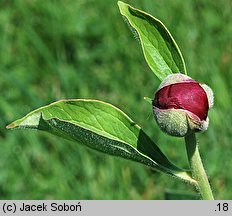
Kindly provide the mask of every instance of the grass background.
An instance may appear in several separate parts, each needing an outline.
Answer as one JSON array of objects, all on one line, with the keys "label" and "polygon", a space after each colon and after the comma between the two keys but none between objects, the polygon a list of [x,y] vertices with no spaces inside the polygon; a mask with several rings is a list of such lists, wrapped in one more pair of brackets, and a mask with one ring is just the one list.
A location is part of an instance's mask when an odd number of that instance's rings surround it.
[{"label": "grass background", "polygon": [[[33,109],[63,98],[92,98],[107,101],[120,108],[131,117],[150,135],[173,162],[182,167],[188,167],[183,140],[165,135],[159,130],[153,118],[151,106],[143,100],[144,96],[152,97],[159,82],[146,64],[139,45],[120,16],[116,1],[92,0],[52,0],[48,1],[30,0],[1,0],[0,5],[0,151],[0,199],[163,199],[166,190],[194,191],[183,183],[166,175],[154,172],[136,163],[102,154],[46,133],[22,130],[6,131],[5,126],[14,120],[23,116]],[[176,40],[185,58],[189,75],[201,82],[206,82],[215,92],[215,107],[209,112],[210,124],[208,131],[198,135],[203,160],[217,199],[232,199],[232,172],[230,172],[232,163],[232,148],[231,143],[232,131],[231,122],[232,118],[231,109],[232,69],[231,65],[232,51],[232,4],[230,0],[217,1],[203,0],[174,1],[168,0],[159,1],[145,0],[139,2],[127,0],[130,4],[148,12],[162,20]]]}]

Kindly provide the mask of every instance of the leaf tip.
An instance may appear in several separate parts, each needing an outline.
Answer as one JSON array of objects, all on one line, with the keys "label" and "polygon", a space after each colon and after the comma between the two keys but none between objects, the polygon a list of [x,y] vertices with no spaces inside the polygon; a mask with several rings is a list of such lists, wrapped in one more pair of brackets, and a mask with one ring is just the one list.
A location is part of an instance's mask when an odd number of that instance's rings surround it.
[{"label": "leaf tip", "polygon": [[119,6],[123,4],[123,2],[122,1],[117,1],[118,6],[121,7]]},{"label": "leaf tip", "polygon": [[148,97],[146,97],[142,98],[150,104],[152,104],[153,100],[152,99]]},{"label": "leaf tip", "polygon": [[12,129],[16,127],[17,126],[14,122],[6,126],[6,129]]},{"label": "leaf tip", "polygon": [[127,7],[125,6],[130,6],[122,1],[118,1],[117,3],[120,10],[121,14],[123,14],[123,8]]}]

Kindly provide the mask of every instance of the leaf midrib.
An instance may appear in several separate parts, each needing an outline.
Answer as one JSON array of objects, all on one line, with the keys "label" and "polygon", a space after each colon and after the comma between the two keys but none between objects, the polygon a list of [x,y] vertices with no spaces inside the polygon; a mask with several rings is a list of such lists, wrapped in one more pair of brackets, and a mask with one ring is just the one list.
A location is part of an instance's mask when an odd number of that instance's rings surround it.
[{"label": "leaf midrib", "polygon": [[[120,139],[116,137],[116,136],[111,133],[108,132],[101,126],[103,129],[104,130],[100,130],[100,129],[95,127],[92,125],[88,124],[85,122],[78,120],[81,123],[77,123],[76,120],[73,119],[72,116],[61,107],[60,106],[56,106],[58,107],[70,117],[70,120],[67,120],[56,117],[58,120],[63,121],[68,123],[70,122],[75,125],[79,127],[83,127],[84,129],[89,130],[95,133],[99,133],[105,137],[107,138],[111,138],[117,141],[123,142],[124,143],[128,143],[124,140]],[[122,121],[120,121],[124,126],[125,128],[129,129],[135,138],[137,139],[137,137],[131,129],[132,128],[128,128]],[[53,118],[46,118],[42,112],[43,119],[46,120],[50,120]],[[136,144],[130,143],[127,144],[131,145],[136,148]],[[52,115],[50,111],[51,110],[47,110],[48,114],[52,116]],[[115,118],[115,116],[109,113],[106,114],[110,115]],[[138,129],[140,129],[137,124]],[[86,110],[89,112],[89,110],[85,109]]]},{"label": "leaf midrib", "polygon": [[[150,40],[148,36],[141,31],[137,30],[137,29],[141,29],[138,26],[137,24],[136,26],[136,22],[133,22],[133,25],[128,18],[129,17],[126,17],[131,25],[134,29],[138,33],[140,38],[140,42],[143,44],[145,44],[141,39],[141,32],[143,36],[143,37],[147,39],[152,45],[152,47],[156,50],[158,50],[158,52],[162,58],[163,60],[171,71],[172,71],[171,69],[165,60],[164,59],[162,54],[161,56],[159,49],[156,49],[153,44],[151,40]],[[168,50],[171,56],[172,56],[172,54],[166,42],[161,35],[162,42],[167,46],[167,50]],[[174,62],[175,67],[178,68],[179,68],[174,60],[173,62],[172,60],[172,65]],[[144,28],[146,28],[146,25],[145,27],[143,22],[141,22]],[[130,13],[130,15],[135,16],[133,17],[138,17],[134,15]],[[128,6],[129,7],[133,10],[135,10],[132,7]],[[150,26],[151,24],[146,21]],[[152,18],[155,20],[155,19],[153,16]],[[144,51],[144,46],[142,46],[143,48]],[[136,27],[136,28],[134,27],[135,25]]]}]

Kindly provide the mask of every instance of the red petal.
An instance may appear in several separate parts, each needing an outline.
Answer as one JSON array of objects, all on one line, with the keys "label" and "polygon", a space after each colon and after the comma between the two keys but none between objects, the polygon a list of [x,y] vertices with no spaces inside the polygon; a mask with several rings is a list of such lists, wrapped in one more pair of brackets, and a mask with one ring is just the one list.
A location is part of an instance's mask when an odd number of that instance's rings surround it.
[{"label": "red petal", "polygon": [[172,108],[177,109],[182,109],[187,110],[193,113],[198,116],[201,120],[206,120],[209,108],[207,96],[203,88],[196,82],[184,82],[182,83],[175,83],[160,89],[155,95],[155,99],[154,100],[153,105],[161,109],[168,109]]}]

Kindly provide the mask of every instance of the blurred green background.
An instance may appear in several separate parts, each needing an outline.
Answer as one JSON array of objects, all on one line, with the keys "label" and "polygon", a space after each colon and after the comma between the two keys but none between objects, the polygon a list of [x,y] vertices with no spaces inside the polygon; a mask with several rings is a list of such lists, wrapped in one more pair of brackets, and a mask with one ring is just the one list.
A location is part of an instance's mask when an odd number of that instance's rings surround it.
[{"label": "blurred green background", "polygon": [[[155,77],[145,62],[140,46],[122,19],[117,6],[117,1],[93,0],[52,0],[48,1],[30,0],[0,0],[0,154],[0,199],[164,199],[165,190],[195,191],[187,185],[164,174],[155,172],[137,163],[102,154],[50,134],[34,131],[14,130],[10,131],[5,129],[6,125],[34,109],[63,98],[92,98],[107,101],[120,108],[139,124],[150,135],[173,162],[182,167],[188,166],[183,139],[170,137],[159,130],[152,116],[152,107],[142,98],[145,96],[152,97],[160,81]],[[161,0],[128,1],[131,5],[146,11],[163,21],[176,40],[185,58],[189,75],[201,82],[206,82],[215,92],[215,107],[209,112],[210,126],[206,132],[198,135],[202,157],[215,194],[216,199],[232,199],[232,147],[231,143],[232,131],[231,123],[232,55],[232,0],[213,1],[207,0]]]}]

